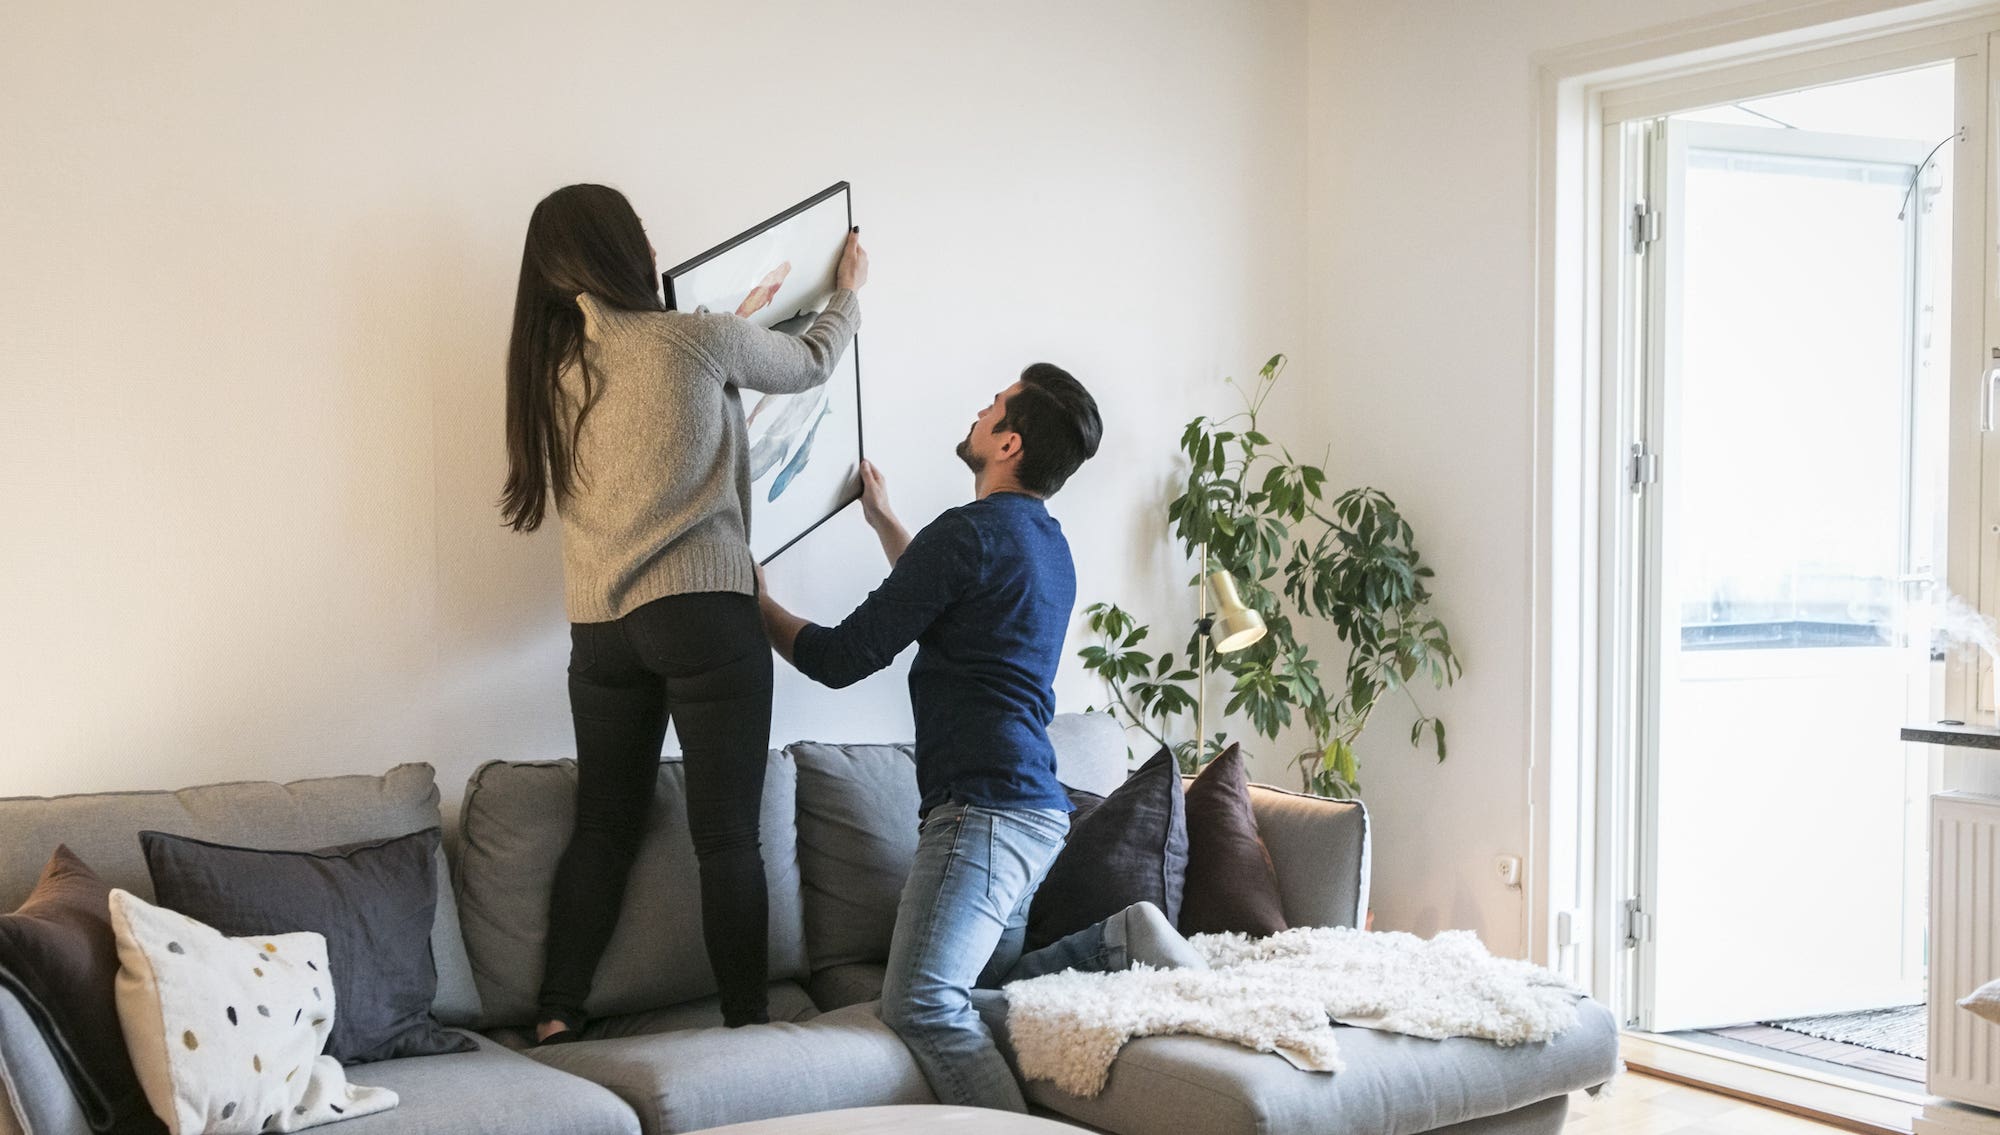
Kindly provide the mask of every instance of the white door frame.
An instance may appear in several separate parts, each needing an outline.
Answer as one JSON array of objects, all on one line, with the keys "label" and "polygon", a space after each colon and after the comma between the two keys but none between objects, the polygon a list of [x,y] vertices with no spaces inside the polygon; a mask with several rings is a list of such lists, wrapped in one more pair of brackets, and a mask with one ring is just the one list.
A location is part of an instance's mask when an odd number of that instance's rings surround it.
[{"label": "white door frame", "polygon": [[[1633,1003],[1630,990],[1618,988],[1623,948],[1622,902],[1632,891],[1629,821],[1631,786],[1603,756],[1628,746],[1634,724],[1629,631],[1607,615],[1632,567],[1628,549],[1603,544],[1607,532],[1629,531],[1621,511],[1629,506],[1622,459],[1630,412],[1615,376],[1645,347],[1622,338],[1621,306],[1640,301],[1624,287],[1605,234],[1625,232],[1617,208],[1619,179],[1638,175],[1607,142],[1608,125],[1952,59],[1979,70],[1975,91],[1960,83],[1959,119],[1969,130],[1955,166],[1958,232],[1971,223],[1984,243],[1989,201],[2000,192],[1988,172],[1989,38],[2000,31],[2000,2],[1948,0],[1909,4],[1813,0],[1752,5],[1731,15],[1538,56],[1539,111],[1534,604],[1530,734],[1531,813],[1527,908],[1530,956],[1567,974],[1623,1015]],[[1952,419],[1976,404],[1985,345],[2000,341],[2000,318],[1982,309],[1967,323],[1954,310]],[[1957,489],[1978,482],[1982,448],[1995,443],[1952,430],[1950,530],[1969,532],[1991,508],[2000,524],[2000,499],[1984,506]],[[1954,541],[1945,582],[1962,594],[1981,592],[1980,542]],[[1986,265],[1959,263],[1954,297],[1980,296],[2000,263],[1989,243]],[[1964,705],[1974,677],[1954,666],[1950,695]],[[1988,563],[1996,592],[2000,592],[2000,568]]]}]

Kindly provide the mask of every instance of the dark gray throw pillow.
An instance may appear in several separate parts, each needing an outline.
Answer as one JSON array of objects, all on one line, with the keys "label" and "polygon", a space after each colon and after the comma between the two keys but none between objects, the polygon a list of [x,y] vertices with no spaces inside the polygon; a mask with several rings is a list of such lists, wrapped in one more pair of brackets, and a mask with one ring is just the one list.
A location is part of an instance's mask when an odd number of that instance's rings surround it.
[{"label": "dark gray throw pillow", "polygon": [[1072,805],[1072,809],[1069,819],[1072,830],[1105,801],[1104,796],[1063,784],[1064,790]]},{"label": "dark gray throw pillow", "polygon": [[430,932],[438,896],[434,860],[442,833],[435,827],[404,836],[305,852],[239,848],[153,831],[139,833],[159,904],[207,924],[230,937],[310,931],[324,935],[337,1009],[326,1052],[345,1064],[469,1051],[477,1047],[469,1037],[447,1031],[430,1015],[437,982]]},{"label": "dark gray throw pillow", "polygon": [[1073,820],[1068,840],[1031,903],[1026,948],[1035,950],[1094,924],[1141,900],[1160,907],[1170,922],[1178,922],[1187,866],[1188,836],[1180,773],[1171,753],[1164,748],[1097,805]]}]

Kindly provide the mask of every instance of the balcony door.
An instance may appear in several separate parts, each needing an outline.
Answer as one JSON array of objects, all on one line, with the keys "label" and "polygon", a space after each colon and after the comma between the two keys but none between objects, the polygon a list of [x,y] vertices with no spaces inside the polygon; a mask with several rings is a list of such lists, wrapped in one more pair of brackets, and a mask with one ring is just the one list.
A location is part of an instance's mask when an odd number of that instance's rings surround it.
[{"label": "balcony door", "polygon": [[1934,625],[1946,555],[1952,255],[1953,66],[1946,65],[1626,126],[1643,170],[1630,221],[1630,255],[1644,293],[1632,435],[1624,452],[1636,523],[1639,620],[1635,887],[1626,918],[1638,1026],[1673,1031],[1923,1003],[1924,992],[1925,807],[1935,777],[1928,749],[1899,742],[1901,726],[1935,717],[1943,706],[1944,673]]}]

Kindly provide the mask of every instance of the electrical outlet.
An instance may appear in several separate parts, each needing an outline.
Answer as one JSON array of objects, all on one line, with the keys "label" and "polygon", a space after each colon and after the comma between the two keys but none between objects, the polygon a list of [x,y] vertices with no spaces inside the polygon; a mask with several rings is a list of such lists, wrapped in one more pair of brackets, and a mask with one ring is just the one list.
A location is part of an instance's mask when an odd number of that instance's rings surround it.
[{"label": "electrical outlet", "polygon": [[1495,857],[1495,865],[1498,876],[1503,885],[1510,888],[1519,888],[1521,884],[1521,876],[1522,862],[1519,856],[1503,854]]}]

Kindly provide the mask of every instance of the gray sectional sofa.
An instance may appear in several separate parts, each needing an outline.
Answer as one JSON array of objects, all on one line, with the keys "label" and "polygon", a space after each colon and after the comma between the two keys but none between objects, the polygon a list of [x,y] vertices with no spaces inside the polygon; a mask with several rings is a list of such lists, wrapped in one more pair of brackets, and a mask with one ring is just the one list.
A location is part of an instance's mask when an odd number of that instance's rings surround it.
[{"label": "gray sectional sofa", "polygon": [[[440,1019],[478,1037],[478,1051],[356,1066],[353,1081],[397,1090],[400,1108],[326,1129],[344,1135],[479,1133],[550,1135],[681,1132],[760,1118],[840,1108],[933,1102],[913,1061],[874,1011],[899,888],[915,849],[917,793],[908,747],[804,744],[771,753],[764,816],[765,856],[771,891],[772,1026],[722,1030],[698,928],[695,864],[683,814],[679,765],[663,765],[655,811],[617,932],[598,974],[586,1041],[536,1050],[527,1045],[551,877],[572,821],[573,764],[489,762],[470,779],[452,834],[449,895],[433,929]],[[1547,1044],[1504,1049],[1479,1040],[1428,1041],[1352,1028],[1341,1031],[1342,1074],[1301,1073],[1280,1059],[1200,1037],[1145,1038],[1126,1046],[1102,1095],[1081,1100],[1040,1082],[1026,1085],[1033,1106],[1076,1125],[1129,1135],[1475,1132],[1551,1135],[1562,1126],[1569,1092],[1601,1085],[1617,1070],[1616,1028],[1609,1013],[1586,1001],[1578,1027]],[[393,835],[441,823],[430,766],[402,765],[384,775],[208,786],[172,792],[0,800],[0,911],[19,905],[56,842],[66,842],[112,884],[152,897],[135,834],[146,827],[248,846],[308,848]],[[1256,787],[1254,804],[1293,925],[1353,925],[1367,906],[1369,839],[1362,807]],[[0,991],[0,1135],[62,1135],[85,1130],[77,1103],[18,1001]],[[1052,729],[1066,783],[1102,794],[1124,777],[1124,737],[1101,715],[1066,715]]]}]

